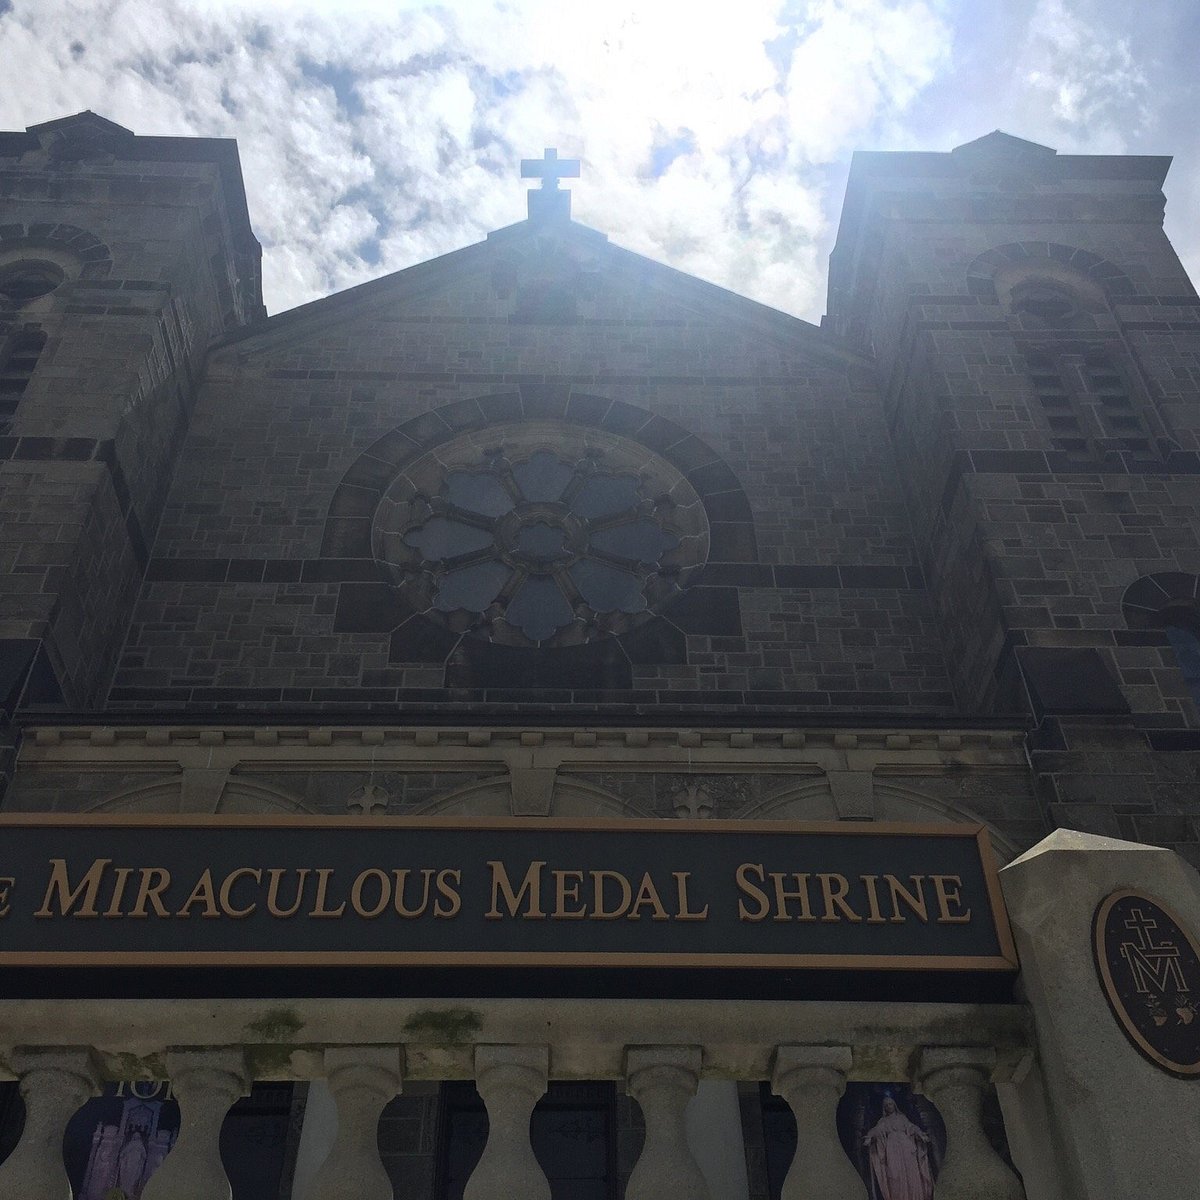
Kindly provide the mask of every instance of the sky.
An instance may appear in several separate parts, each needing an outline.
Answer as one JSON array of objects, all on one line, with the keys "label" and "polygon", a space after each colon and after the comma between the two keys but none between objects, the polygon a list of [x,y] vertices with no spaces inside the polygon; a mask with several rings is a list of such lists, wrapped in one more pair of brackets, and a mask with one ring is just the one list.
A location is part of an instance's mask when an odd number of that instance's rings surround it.
[{"label": "sky", "polygon": [[583,160],[583,176],[572,184],[574,217],[630,249],[808,320],[819,320],[850,157],[855,149],[944,151],[996,128],[1072,153],[1174,154],[1167,186],[1167,229],[1195,281],[1200,282],[1200,2],[1191,0],[490,0],[0,0],[0,128],[17,129],[89,108],[141,134],[237,138],[253,225],[264,247],[263,276],[266,305],[272,314],[469,244],[526,215],[519,162],[550,146]]}]

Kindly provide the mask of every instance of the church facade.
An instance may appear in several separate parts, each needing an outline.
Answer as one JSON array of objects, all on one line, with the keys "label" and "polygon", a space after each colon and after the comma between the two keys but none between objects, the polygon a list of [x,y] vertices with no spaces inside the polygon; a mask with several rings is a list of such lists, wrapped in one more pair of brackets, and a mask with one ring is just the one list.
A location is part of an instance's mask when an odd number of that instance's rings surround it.
[{"label": "church facade", "polygon": [[[752,839],[754,821],[902,838],[928,828],[985,830],[1020,962],[995,977],[819,964],[754,980],[589,973],[587,936],[564,971],[405,975],[311,988],[282,975],[206,983],[184,967],[147,982],[119,969],[73,977],[68,960],[13,959],[0,1009],[0,1155],[0,1198],[58,1189],[65,1166],[39,1147],[98,1089],[110,1107],[87,1128],[124,1197],[241,1195],[411,1197],[533,1196],[1048,1200],[1185,1194],[1196,1108],[1191,997],[1200,969],[1188,928],[1200,928],[1200,300],[1162,230],[1166,158],[1069,156],[997,132],[948,152],[856,154],[831,267],[827,317],[815,327],[626,251],[571,219],[564,161],[547,156],[526,219],[462,250],[288,312],[267,317],[235,146],[223,140],[142,137],[89,113],[0,135],[0,818],[0,911],[19,874],[4,852],[19,827],[152,829],[165,816],[184,855],[192,828],[257,826],[437,830],[711,828]],[[854,893],[821,879],[813,924],[900,924],[902,909],[948,939],[961,911],[943,883],[879,908],[884,866]],[[1104,955],[1104,902],[1145,891],[1179,922],[1170,957],[1164,918],[1113,953],[1132,970],[1128,1020]],[[221,1121],[234,1104],[274,1131],[272,1166],[245,1184],[217,1151]],[[719,952],[740,951],[761,896],[766,927],[809,905],[761,866],[742,879],[742,923]],[[172,1089],[174,1117],[112,1105],[137,1080]],[[659,916],[634,876],[623,915]],[[77,1191],[102,1168],[81,1149]],[[1167,1145],[1150,1165],[1125,1145]]]}]

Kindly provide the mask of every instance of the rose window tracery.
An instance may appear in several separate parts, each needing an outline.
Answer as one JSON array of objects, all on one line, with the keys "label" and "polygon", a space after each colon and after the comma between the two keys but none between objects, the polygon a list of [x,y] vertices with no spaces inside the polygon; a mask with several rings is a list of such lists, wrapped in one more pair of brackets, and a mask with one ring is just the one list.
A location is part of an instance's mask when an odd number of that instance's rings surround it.
[{"label": "rose window tracery", "polygon": [[374,555],[388,566],[410,605],[463,632],[511,645],[570,645],[629,630],[659,611],[707,558],[708,528],[702,503],[685,478],[662,458],[626,439],[555,423],[516,426],[465,435],[415,461],[388,489],[374,517]]}]

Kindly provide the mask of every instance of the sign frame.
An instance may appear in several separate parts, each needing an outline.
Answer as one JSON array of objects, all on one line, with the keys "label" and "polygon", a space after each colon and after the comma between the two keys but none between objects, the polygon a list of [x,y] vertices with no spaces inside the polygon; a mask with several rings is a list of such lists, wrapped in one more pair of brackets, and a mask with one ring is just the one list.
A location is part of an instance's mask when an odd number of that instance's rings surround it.
[{"label": "sign frame", "polygon": [[148,813],[124,814],[86,813],[0,813],[0,846],[6,830],[15,828],[164,829],[181,832],[191,829],[267,830],[271,829],[388,830],[440,829],[482,834],[489,830],[514,830],[634,833],[645,836],[738,833],[854,836],[973,840],[976,844],[998,955],[829,954],[509,951],[294,951],[232,950],[210,951],[0,951],[0,968],[114,968],[119,967],[282,968],[548,968],[688,970],[847,971],[1012,974],[1020,969],[986,825],[941,823],[603,818],[468,816],[364,816]]}]

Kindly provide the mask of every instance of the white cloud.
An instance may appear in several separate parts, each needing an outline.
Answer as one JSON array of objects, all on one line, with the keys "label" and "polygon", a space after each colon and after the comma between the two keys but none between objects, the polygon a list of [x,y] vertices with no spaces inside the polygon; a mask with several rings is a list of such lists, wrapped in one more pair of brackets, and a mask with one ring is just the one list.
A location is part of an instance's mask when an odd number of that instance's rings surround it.
[{"label": "white cloud", "polygon": [[[265,244],[264,283],[272,312],[466,244],[525,215],[517,162],[551,144],[586,161],[575,199],[576,215],[622,244],[801,316],[818,317],[847,158],[855,146],[942,149],[997,126],[1076,150],[1135,149],[1169,88],[1147,86],[1142,45],[1112,31],[1121,18],[1115,0],[1029,0],[998,15],[981,0],[616,0],[594,6],[545,0],[16,0],[0,21],[0,56],[8,67],[0,123],[14,129],[89,107],[141,133],[238,137],[254,226]],[[1002,32],[1003,54],[980,42],[976,25]]]}]

